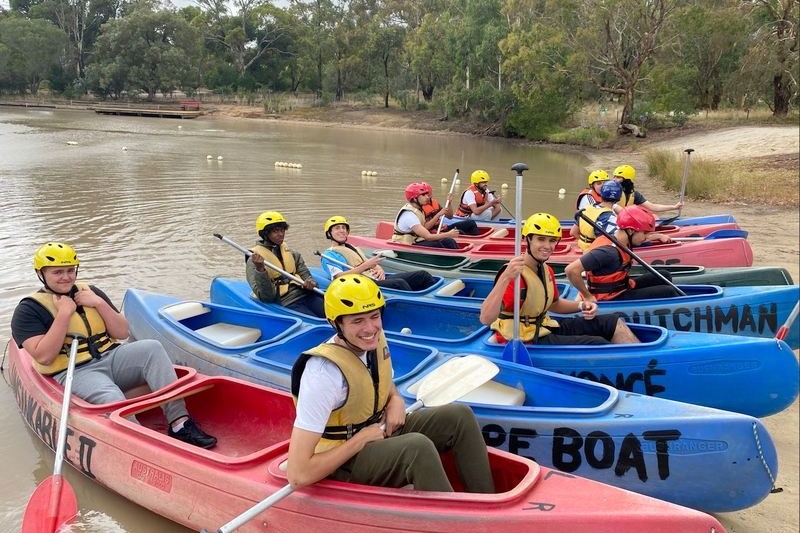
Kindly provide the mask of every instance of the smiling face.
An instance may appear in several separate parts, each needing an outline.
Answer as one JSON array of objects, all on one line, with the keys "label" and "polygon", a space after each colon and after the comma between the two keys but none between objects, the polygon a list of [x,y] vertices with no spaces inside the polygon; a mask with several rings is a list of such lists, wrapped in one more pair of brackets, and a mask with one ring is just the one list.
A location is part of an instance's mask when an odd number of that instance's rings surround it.
[{"label": "smiling face", "polygon": [[349,234],[348,226],[345,224],[338,224],[331,226],[330,231],[331,238],[338,243],[345,243]]},{"label": "smiling face", "polygon": [[75,283],[77,276],[77,266],[65,266],[63,267],[43,267],[40,271],[47,288],[58,294],[65,294],[69,293]]},{"label": "smiling face", "polygon": [[528,253],[535,259],[540,262],[546,262],[552,254],[560,239],[553,237],[533,234],[527,236]]},{"label": "smiling face", "polygon": [[351,315],[344,315],[339,320],[339,326],[343,337],[348,343],[362,351],[367,351],[376,349],[380,338],[380,334],[382,330],[381,310],[368,311],[370,312]]}]

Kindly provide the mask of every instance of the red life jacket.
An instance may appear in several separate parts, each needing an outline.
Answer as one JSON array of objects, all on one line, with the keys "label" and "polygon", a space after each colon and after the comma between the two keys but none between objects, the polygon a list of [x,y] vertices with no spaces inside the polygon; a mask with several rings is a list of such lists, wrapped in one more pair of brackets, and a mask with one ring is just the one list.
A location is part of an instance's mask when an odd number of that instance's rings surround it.
[{"label": "red life jacket", "polygon": [[586,188],[580,192],[577,198],[576,203],[576,209],[580,209],[580,203],[583,197],[590,194],[592,198],[595,205],[600,204],[602,200],[601,196],[592,188]]},{"label": "red life jacket", "polygon": [[476,203],[476,207],[482,207],[486,202],[487,194],[478,189],[475,185],[472,185],[462,193],[459,207],[455,215],[461,217],[466,217],[472,214],[472,210],[469,204],[464,204],[464,194],[470,190],[474,192]]},{"label": "red life jacket", "polygon": [[[635,288],[634,282],[630,278],[629,274],[632,264],[632,257],[615,246],[615,250],[619,253],[622,263],[622,268],[612,273],[603,275],[596,275],[589,271],[586,272],[587,289],[595,296],[598,301],[610,300],[629,289]],[[592,249],[604,246],[613,245],[612,241],[606,236],[597,237],[589,248],[589,253]]]}]

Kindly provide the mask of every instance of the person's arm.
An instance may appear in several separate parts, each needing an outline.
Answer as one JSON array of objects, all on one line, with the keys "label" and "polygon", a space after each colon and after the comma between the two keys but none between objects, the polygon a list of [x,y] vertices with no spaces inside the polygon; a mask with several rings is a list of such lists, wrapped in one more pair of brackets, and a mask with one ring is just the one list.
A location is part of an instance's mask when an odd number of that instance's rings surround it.
[{"label": "person's arm", "polygon": [[508,288],[509,284],[513,282],[524,266],[524,254],[513,258],[499,271],[492,288],[490,292],[482,303],[480,311],[480,322],[485,325],[491,325],[499,316],[502,309],[504,296]]},{"label": "person's arm", "polygon": [[477,203],[469,203],[470,207],[473,213],[478,214],[482,213],[488,209],[500,209],[499,205],[501,201],[501,198],[487,192],[487,199],[485,203],[481,206],[477,206]]},{"label": "person's arm", "polygon": [[100,315],[105,325],[107,333],[112,337],[120,340],[128,338],[130,334],[127,319],[105,299],[89,288],[85,288],[76,292],[73,298],[77,306],[90,307],[94,308]]},{"label": "person's arm", "polygon": [[671,205],[665,204],[660,204],[654,203],[646,199],[642,204],[637,204],[652,212],[662,212],[674,210],[678,210],[682,208],[684,204],[680,202]]},{"label": "person's arm", "polygon": [[[49,365],[54,361],[61,351],[68,332],[68,327],[71,316],[77,306],[74,300],[68,296],[52,295],[57,310],[54,319],[45,333],[29,337],[22,341],[22,346],[38,364]],[[15,315],[12,320],[12,324],[17,321],[39,320],[32,311],[20,305],[15,311]],[[25,317],[17,316],[17,312],[25,315]]]},{"label": "person's arm", "polygon": [[590,301],[595,299],[594,295],[592,295],[586,286],[582,276],[584,270],[584,266],[582,262],[582,257],[573,261],[566,266],[564,271],[568,280],[573,287],[580,293],[584,300]]},{"label": "person's arm", "polygon": [[[272,302],[277,300],[278,296],[275,284],[270,276],[270,269],[263,264],[264,261],[259,254],[253,253],[246,263],[246,278],[250,286],[252,291],[259,300],[265,302]],[[255,259],[259,263],[254,263]]]}]

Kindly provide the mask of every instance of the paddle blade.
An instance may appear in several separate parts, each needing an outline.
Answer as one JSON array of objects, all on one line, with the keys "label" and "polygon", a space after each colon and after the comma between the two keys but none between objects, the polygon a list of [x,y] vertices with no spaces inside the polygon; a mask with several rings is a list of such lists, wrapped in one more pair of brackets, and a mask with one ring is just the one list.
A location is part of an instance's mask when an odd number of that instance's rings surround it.
[{"label": "paddle blade", "polygon": [[77,499],[71,486],[62,475],[52,475],[43,481],[35,490],[28,502],[23,518],[21,533],[54,533],[77,515]]},{"label": "paddle blade", "polygon": [[453,402],[490,380],[500,371],[497,365],[485,358],[475,355],[468,355],[463,357],[455,357],[448,360],[425,376],[421,381],[417,393],[417,400],[427,407],[443,405]]},{"label": "paddle blade", "polygon": [[520,339],[513,339],[507,343],[502,354],[502,359],[527,366],[533,366],[533,364],[525,344]]}]

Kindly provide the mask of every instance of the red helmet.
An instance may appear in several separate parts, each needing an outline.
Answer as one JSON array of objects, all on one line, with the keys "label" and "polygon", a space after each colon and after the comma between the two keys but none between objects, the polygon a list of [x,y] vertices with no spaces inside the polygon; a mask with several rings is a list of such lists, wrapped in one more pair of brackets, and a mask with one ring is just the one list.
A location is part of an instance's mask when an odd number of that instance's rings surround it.
[{"label": "red helmet", "polygon": [[640,206],[634,205],[623,209],[617,216],[617,225],[619,229],[631,229],[635,231],[650,232],[654,231],[655,227],[655,217],[651,212]]},{"label": "red helmet", "polygon": [[405,196],[408,201],[414,200],[421,195],[426,194],[430,194],[432,188],[427,183],[423,182],[416,182],[408,185],[405,190]]}]

